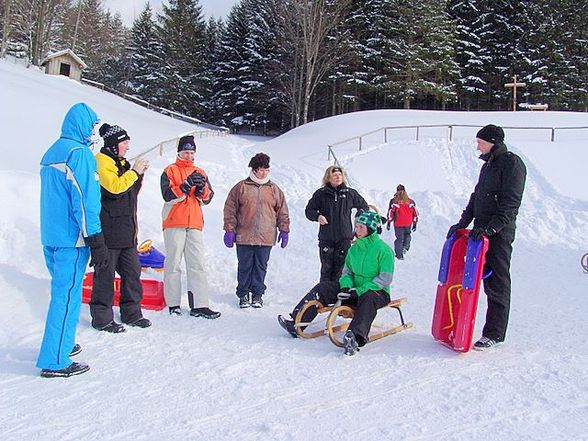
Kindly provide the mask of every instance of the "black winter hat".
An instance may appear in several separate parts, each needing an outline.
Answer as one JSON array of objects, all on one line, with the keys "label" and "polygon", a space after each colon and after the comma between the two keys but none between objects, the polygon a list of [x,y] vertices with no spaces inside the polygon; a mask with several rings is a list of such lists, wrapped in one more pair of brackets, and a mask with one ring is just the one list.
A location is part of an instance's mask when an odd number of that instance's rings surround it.
[{"label": "black winter hat", "polygon": [[252,168],[254,170],[260,168],[270,168],[270,158],[267,154],[263,153],[257,153],[256,155],[252,157],[250,161],[248,166]]},{"label": "black winter hat", "polygon": [[104,139],[104,147],[112,149],[118,154],[118,144],[126,140],[131,140],[128,134],[122,127],[115,125],[110,125],[105,123],[100,127],[99,132],[100,136]]},{"label": "black winter hat", "polygon": [[401,184],[399,184],[396,189],[398,191],[405,191],[405,186]]},{"label": "black winter hat", "polygon": [[182,136],[179,140],[177,150],[178,152],[185,151],[196,151],[196,146],[193,135],[185,135],[187,136]]},{"label": "black winter hat", "polygon": [[502,128],[492,124],[490,124],[485,126],[479,130],[476,136],[477,138],[482,139],[493,144],[495,144],[504,141],[505,134]]}]

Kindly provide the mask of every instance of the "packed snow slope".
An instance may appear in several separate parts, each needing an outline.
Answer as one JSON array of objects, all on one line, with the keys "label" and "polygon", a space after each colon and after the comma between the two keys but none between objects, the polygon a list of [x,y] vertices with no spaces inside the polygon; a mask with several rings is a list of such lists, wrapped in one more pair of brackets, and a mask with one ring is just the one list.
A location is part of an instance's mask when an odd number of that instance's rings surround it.
[{"label": "packed snow slope", "polygon": [[[508,340],[494,351],[457,354],[431,339],[430,332],[439,256],[448,226],[457,221],[481,168],[473,142],[476,128],[456,128],[450,143],[446,129],[423,129],[417,142],[413,130],[393,131],[385,144],[381,134],[365,141],[361,151],[351,143],[334,147],[335,154],[348,171],[353,186],[383,211],[397,183],[403,183],[420,208],[421,220],[406,261],[397,262],[392,296],[409,298],[403,314],[416,328],[367,345],[356,357],[347,358],[325,338],[293,340],[277,325],[276,314],[286,313],[318,280],[317,224],[305,220],[304,208],[327,166],[327,145],[383,126],[449,124],[524,126],[588,126],[587,114],[559,113],[474,113],[399,111],[361,112],[313,122],[267,142],[238,137],[206,138],[198,141],[197,163],[207,171],[217,194],[204,211],[211,305],[224,314],[214,322],[146,310],[154,325],[146,330],[131,329],[117,336],[92,330],[87,306],[83,305],[76,340],[84,347],[77,359],[91,364],[90,373],[65,380],[40,379],[35,364],[49,298],[49,276],[44,265],[39,237],[38,160],[58,135],[62,117],[69,105],[82,100],[97,110],[103,121],[118,124],[130,131],[132,153],[140,153],[163,140],[196,128],[150,112],[104,92],[0,61],[0,118],[2,161],[0,176],[0,439],[5,440],[381,440],[588,440],[588,408],[587,275],[581,273],[579,257],[588,250],[588,192],[582,167],[586,166],[586,130],[570,130],[550,143],[549,131],[507,129],[507,143],[528,165],[528,178],[512,262],[513,293]],[[238,310],[235,294],[236,252],[222,245],[222,212],[225,195],[236,182],[248,175],[248,159],[259,150],[272,156],[272,178],[285,192],[291,212],[292,230],[289,247],[272,249],[263,310]],[[175,160],[174,149],[146,155],[151,162],[139,200],[140,240],[151,238],[162,251],[159,178],[164,167]],[[392,311],[380,311],[376,323],[381,325],[397,320]],[[484,319],[485,297],[481,295],[476,331],[478,337]],[[394,236],[385,231],[382,237],[391,244]]]}]

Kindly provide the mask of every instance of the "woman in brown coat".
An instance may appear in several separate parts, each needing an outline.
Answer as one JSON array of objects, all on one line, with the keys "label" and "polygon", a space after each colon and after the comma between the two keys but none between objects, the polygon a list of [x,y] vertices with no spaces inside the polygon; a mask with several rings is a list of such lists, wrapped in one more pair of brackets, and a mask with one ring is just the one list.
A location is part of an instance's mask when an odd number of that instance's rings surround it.
[{"label": "woman in brown coat", "polygon": [[267,265],[272,247],[276,242],[276,237],[282,248],[286,248],[288,241],[290,220],[287,204],[282,190],[270,180],[270,157],[263,153],[258,153],[250,160],[249,165],[252,170],[248,178],[239,182],[232,188],[227,197],[224,208],[224,242],[227,247],[231,248],[235,242],[237,246],[238,269],[236,294],[239,298],[239,307],[244,308],[251,306],[260,309],[263,305],[262,297],[266,288],[264,283],[267,270]]}]

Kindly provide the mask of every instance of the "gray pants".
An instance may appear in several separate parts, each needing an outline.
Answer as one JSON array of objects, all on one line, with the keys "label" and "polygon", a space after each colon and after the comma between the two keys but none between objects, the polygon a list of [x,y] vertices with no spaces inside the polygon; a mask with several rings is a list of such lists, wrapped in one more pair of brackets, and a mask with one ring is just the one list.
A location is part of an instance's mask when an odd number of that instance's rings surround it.
[{"label": "gray pants", "polygon": [[411,236],[411,226],[405,227],[394,227],[396,239],[394,242],[394,249],[396,257],[400,258],[400,259],[404,257],[404,252],[410,250]]},{"label": "gray pants", "polygon": [[166,253],[166,257],[164,265],[164,294],[166,302],[169,307],[180,306],[182,291],[181,281],[182,271],[181,266],[182,256],[185,260],[187,280],[187,291],[193,292],[194,300],[193,308],[209,307],[208,286],[206,274],[203,235],[202,231],[196,229],[180,228],[168,228],[163,231]]}]

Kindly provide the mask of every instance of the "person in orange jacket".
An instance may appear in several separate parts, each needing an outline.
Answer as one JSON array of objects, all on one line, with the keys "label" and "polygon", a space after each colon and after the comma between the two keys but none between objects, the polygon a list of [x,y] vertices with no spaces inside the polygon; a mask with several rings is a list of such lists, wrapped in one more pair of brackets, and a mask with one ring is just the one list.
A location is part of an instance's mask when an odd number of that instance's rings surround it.
[{"label": "person in orange jacket", "polygon": [[186,264],[188,296],[191,316],[217,319],[221,314],[209,308],[208,286],[206,274],[203,235],[204,219],[201,205],[208,205],[215,194],[205,171],[194,164],[196,146],[193,135],[180,137],[177,149],[178,153],[176,161],[165,169],[161,177],[161,191],[165,203],[162,211],[164,240],[166,251],[166,257],[164,265],[164,295],[171,315],[181,315],[181,262],[183,256]]},{"label": "person in orange jacket", "polygon": [[411,240],[411,233],[416,231],[418,220],[418,211],[415,202],[409,197],[404,185],[398,184],[394,197],[390,200],[387,221],[387,230],[389,230],[393,222],[396,239],[394,245],[395,254],[397,259],[402,260],[410,248]]}]

